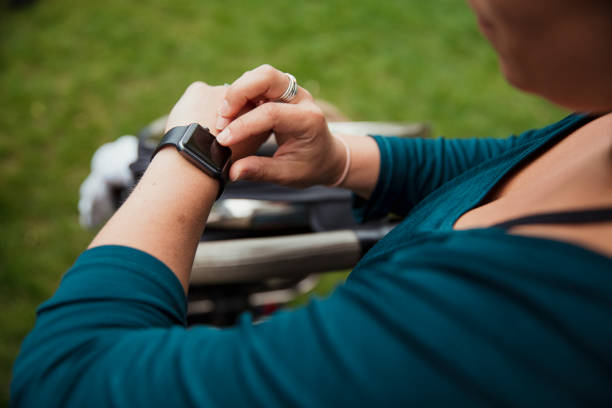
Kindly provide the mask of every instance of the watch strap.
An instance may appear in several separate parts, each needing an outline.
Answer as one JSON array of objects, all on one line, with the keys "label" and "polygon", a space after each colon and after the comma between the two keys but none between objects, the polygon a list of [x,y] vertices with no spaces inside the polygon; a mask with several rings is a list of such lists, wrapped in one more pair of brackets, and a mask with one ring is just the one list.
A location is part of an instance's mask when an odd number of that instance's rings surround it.
[{"label": "watch strap", "polygon": [[153,153],[151,157],[151,161],[160,149],[172,145],[178,148],[178,144],[181,139],[190,125],[184,126],[177,126],[172,128],[167,132],[165,133],[160,142]]}]

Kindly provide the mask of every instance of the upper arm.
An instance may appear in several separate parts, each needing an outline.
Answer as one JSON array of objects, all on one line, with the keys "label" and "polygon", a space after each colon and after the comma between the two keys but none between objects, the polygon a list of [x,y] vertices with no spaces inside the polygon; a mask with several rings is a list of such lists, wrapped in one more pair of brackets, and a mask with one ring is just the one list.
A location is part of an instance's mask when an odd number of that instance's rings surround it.
[{"label": "upper arm", "polygon": [[314,301],[299,310],[280,312],[265,322],[254,325],[246,315],[237,326],[223,330],[203,326],[184,328],[185,311],[182,288],[172,273],[154,258],[135,250],[112,251],[109,247],[98,247],[85,253],[63,280],[56,294],[41,307],[35,328],[25,341],[15,367],[11,392],[14,406],[317,406],[435,403],[447,405],[460,401],[473,406],[491,400],[491,394],[476,378],[480,369],[493,371],[484,358],[474,367],[464,356],[479,352],[497,359],[506,358],[461,320],[462,315],[475,318],[474,311],[482,310],[481,302],[492,300],[467,280],[442,268],[431,268],[428,263],[385,260],[356,272],[327,299]]},{"label": "upper arm", "polygon": [[[54,297],[41,308],[36,326],[25,342],[15,368],[11,394],[15,406],[210,406],[322,406],[408,402],[434,398],[472,400],[471,396],[439,366],[440,362],[427,344],[437,331],[425,334],[434,327],[426,323],[428,314],[439,314],[427,302],[407,292],[408,287],[383,273],[376,279],[353,279],[339,288],[327,299],[314,301],[304,308],[278,313],[266,322],[254,325],[246,315],[236,327],[222,330],[203,326],[185,329],[180,307],[172,306],[172,292],[182,293],[177,281],[171,291],[163,287],[165,277],[151,271],[126,268],[125,262],[114,262],[95,269],[82,267],[68,274]],[[170,271],[165,271],[169,280],[174,279]],[[445,395],[437,394],[442,387]],[[406,383],[414,387],[406,390]]]},{"label": "upper arm", "polygon": [[[444,239],[431,240],[431,244],[413,245],[361,266],[326,300],[316,300],[299,310],[279,312],[263,323],[253,324],[246,315],[236,327],[221,330],[202,326],[185,329],[181,286],[171,272],[150,263],[151,268],[130,268],[128,256],[98,268],[82,268],[66,277],[55,296],[42,307],[36,326],[25,342],[15,367],[11,392],[14,406],[337,406],[423,405],[432,406],[524,405],[526,401],[539,401],[542,405],[577,404],[587,397],[607,396],[604,385],[609,377],[600,371],[601,360],[583,352],[594,346],[589,339],[607,338],[601,326],[573,316],[579,309],[592,318],[604,315],[607,309],[590,300],[577,282],[564,283],[573,273],[559,274],[559,266],[532,268],[534,258],[543,254],[537,248],[517,247],[487,235],[476,240],[465,233],[446,243]],[[514,257],[522,249],[524,257]],[[574,370],[559,370],[570,365]]]},{"label": "upper arm", "polygon": [[[328,299],[314,302],[299,310],[281,312],[262,324],[253,324],[246,315],[236,327],[221,330],[208,327],[184,328],[180,326],[140,328],[134,327],[116,328],[119,316],[85,323],[66,331],[59,331],[45,344],[37,343],[49,354],[38,353],[37,361],[28,368],[35,378],[29,378],[13,396],[20,406],[84,406],[336,406],[405,403],[437,399],[448,403],[457,398],[474,403],[473,397],[441,367],[442,359],[428,344],[430,335],[425,333],[433,328],[426,320],[431,313],[438,314],[422,299],[406,299],[403,287],[392,290],[390,283],[371,286],[351,282],[340,288]],[[137,309],[123,304],[122,316],[138,315]],[[24,377],[26,367],[22,367],[15,375]],[[100,308],[112,308],[116,306],[99,304]]]}]

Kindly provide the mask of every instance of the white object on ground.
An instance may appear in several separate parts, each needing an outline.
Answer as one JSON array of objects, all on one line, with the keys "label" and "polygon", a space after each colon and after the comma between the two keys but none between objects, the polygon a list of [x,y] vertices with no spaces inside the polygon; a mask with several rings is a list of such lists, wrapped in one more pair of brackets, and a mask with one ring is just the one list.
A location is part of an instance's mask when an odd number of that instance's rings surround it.
[{"label": "white object on ground", "polygon": [[80,225],[87,228],[94,228],[109,218],[115,210],[113,202],[112,189],[117,188],[125,188],[133,183],[133,177],[129,165],[137,160],[138,150],[138,139],[131,135],[125,135],[112,142],[104,144],[94,153],[91,163],[91,172],[81,185],[79,193],[80,197],[78,205]]}]

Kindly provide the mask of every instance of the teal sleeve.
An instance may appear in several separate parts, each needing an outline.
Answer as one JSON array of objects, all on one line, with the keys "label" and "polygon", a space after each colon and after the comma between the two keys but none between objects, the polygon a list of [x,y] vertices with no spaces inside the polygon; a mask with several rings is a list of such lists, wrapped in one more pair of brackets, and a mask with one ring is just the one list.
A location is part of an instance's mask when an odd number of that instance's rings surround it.
[{"label": "teal sleeve", "polygon": [[404,217],[413,206],[439,187],[464,172],[515,147],[519,140],[515,135],[505,139],[484,138],[460,139],[443,139],[404,138],[373,136],[380,150],[380,171],[377,183],[370,200],[365,200],[355,195],[353,199],[354,215],[361,222],[386,216],[389,212]]},{"label": "teal sleeve", "polygon": [[571,114],[560,121],[542,128],[528,130],[517,136],[513,135],[503,139],[493,138],[443,139],[404,138],[373,136],[379,148],[380,154],[380,170],[377,183],[369,201],[353,195],[353,214],[358,221],[362,222],[383,217],[390,213],[403,217],[418,203],[431,193],[449,181],[467,171],[476,169],[491,159],[499,159],[504,155],[508,158],[534,143],[566,130],[575,128],[579,123],[587,122],[593,118],[582,114]]},{"label": "teal sleeve", "polygon": [[[11,400],[15,407],[134,407],[138,406],[155,407],[297,407],[358,406],[407,401],[411,395],[401,396],[406,383],[422,396],[435,394],[440,387],[446,387],[444,399],[450,402],[459,396],[472,403],[474,399],[442,375],[421,355],[418,347],[406,346],[412,343],[409,327],[401,324],[406,310],[414,310],[415,305],[404,303],[393,280],[383,278],[374,283],[357,278],[339,288],[330,299],[314,301],[302,309],[277,313],[269,321],[254,325],[246,314],[237,326],[223,330],[204,326],[185,329],[185,300],[180,285],[170,270],[154,258],[134,249],[110,246],[95,248],[84,253],[66,275],[55,295],[40,307],[35,327],[25,341],[15,366]],[[395,377],[395,373],[408,368],[414,374]]]},{"label": "teal sleeve", "polygon": [[[584,264],[585,251],[555,243],[516,245],[523,238],[502,236],[494,231],[475,231],[411,242],[411,246],[359,267],[327,300],[316,300],[300,310],[279,312],[267,321],[254,325],[246,314],[234,328],[184,327],[185,303],[180,285],[169,269],[150,255],[125,247],[101,247],[85,252],[65,276],[56,294],[39,309],[36,326],[24,342],[14,370],[11,394],[13,407],[189,407],[458,406],[572,406],[609,400],[609,344],[612,334],[609,322],[610,283],[608,259],[598,258]],[[589,269],[590,280],[584,280],[572,271]],[[534,258],[547,260],[534,269]]]}]

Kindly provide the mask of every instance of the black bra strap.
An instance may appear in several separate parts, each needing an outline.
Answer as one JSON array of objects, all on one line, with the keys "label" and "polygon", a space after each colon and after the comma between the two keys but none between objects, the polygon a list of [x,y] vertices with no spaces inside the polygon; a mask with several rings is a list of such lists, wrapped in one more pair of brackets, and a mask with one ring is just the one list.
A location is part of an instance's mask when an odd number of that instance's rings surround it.
[{"label": "black bra strap", "polygon": [[580,210],[538,214],[522,217],[506,221],[493,225],[495,227],[505,229],[511,228],[518,225],[537,224],[572,224],[595,223],[605,221],[612,221],[612,207],[603,208],[584,210]]}]

